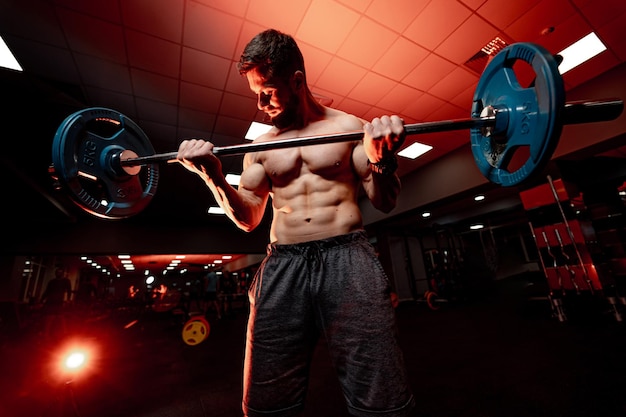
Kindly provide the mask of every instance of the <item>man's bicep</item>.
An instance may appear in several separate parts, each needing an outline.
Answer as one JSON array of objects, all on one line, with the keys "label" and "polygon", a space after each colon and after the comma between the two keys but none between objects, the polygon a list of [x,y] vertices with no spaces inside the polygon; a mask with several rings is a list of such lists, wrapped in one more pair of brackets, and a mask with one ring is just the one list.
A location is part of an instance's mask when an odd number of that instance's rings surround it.
[{"label": "man's bicep", "polygon": [[268,177],[262,164],[258,163],[251,163],[246,166],[241,175],[240,180],[239,187],[252,192],[260,196],[268,195],[270,191],[270,182]]},{"label": "man's bicep", "polygon": [[264,209],[269,196],[271,186],[270,181],[266,174],[263,166],[259,163],[252,163],[247,166],[242,173],[238,188],[238,192],[241,198],[250,206],[260,209]]}]

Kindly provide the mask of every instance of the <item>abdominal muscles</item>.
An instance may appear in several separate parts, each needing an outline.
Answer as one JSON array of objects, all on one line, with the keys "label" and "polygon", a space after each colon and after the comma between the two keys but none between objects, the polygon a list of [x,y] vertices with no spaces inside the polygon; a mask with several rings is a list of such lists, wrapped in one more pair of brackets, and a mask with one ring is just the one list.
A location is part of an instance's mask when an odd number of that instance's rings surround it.
[{"label": "abdominal muscles", "polygon": [[328,181],[311,174],[314,178],[308,178],[306,174],[284,189],[276,190],[273,194],[274,214],[271,231],[271,240],[275,243],[287,244],[327,238],[351,232],[362,228],[362,221],[359,208],[354,194],[352,190],[353,185],[336,180]]}]

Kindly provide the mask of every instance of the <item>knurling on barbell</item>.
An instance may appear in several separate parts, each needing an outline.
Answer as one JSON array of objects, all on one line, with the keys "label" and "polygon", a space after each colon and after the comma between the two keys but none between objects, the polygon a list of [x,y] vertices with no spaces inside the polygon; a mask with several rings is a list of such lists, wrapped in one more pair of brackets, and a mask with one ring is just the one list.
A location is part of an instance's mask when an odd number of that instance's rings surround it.
[{"label": "knurling on barbell", "polygon": [[[474,94],[470,118],[410,124],[405,125],[406,134],[410,135],[469,129],[473,156],[478,169],[489,181],[506,187],[520,184],[539,174],[550,160],[559,141],[563,125],[615,120],[623,111],[623,101],[619,99],[584,101],[566,103],[564,87],[556,58],[540,45],[528,43],[516,43],[504,48],[489,62],[480,78]],[[53,140],[51,173],[61,189],[69,190],[72,201],[83,210],[98,217],[110,219],[123,219],[139,213],[148,205],[156,191],[159,175],[158,162],[176,159],[177,152],[156,154],[146,135],[136,123],[117,111],[100,107],[93,107],[76,112],[65,119],[58,129]],[[285,148],[360,140],[364,132],[354,131],[330,135],[302,137],[219,147],[214,147],[213,151],[218,157]],[[513,67],[519,61],[527,63],[534,73],[535,78],[529,86],[522,86]]]}]

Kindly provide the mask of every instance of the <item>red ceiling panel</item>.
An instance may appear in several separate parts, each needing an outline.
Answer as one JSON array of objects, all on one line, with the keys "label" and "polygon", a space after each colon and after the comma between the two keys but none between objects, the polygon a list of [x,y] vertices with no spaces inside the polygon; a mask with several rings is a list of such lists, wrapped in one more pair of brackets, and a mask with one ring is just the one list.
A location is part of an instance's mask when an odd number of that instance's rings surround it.
[{"label": "red ceiling panel", "polygon": [[506,7],[501,0],[488,0],[477,9],[477,13],[486,20],[493,25],[500,28],[506,28],[515,21],[522,15],[529,11],[533,7],[539,3],[539,0],[519,0],[507,2]]},{"label": "red ceiling panel", "polygon": [[[249,2],[246,18],[265,27],[269,27],[295,34],[307,11],[310,6],[310,0],[300,1],[280,0],[278,1],[262,1],[264,2],[255,1]],[[242,1],[238,2],[230,0],[224,0],[230,3],[246,3]],[[250,38],[246,37],[246,41]]]},{"label": "red ceiling panel", "polygon": [[183,38],[185,45],[226,58],[231,58],[232,54],[237,42],[237,37],[233,37],[233,29],[238,32],[238,28],[242,25],[243,20],[239,18],[193,2],[188,2],[185,11],[185,22]]},{"label": "red ceiling panel", "polygon": [[78,13],[66,9],[59,11],[59,18],[64,26],[64,31],[67,35],[69,46],[76,52],[91,55],[105,59],[114,61],[121,64],[127,64],[125,39],[121,26],[102,20]]},{"label": "red ceiling panel", "polygon": [[396,0],[392,3],[387,0],[373,0],[365,12],[367,16],[378,21],[383,25],[397,32],[401,32],[405,30],[422,10],[426,7],[430,0]]},{"label": "red ceiling panel", "polygon": [[[163,5],[152,0],[125,0],[119,3],[121,8],[123,23],[130,28],[173,42],[180,42],[183,31],[183,13],[185,5],[185,0],[168,0],[167,13],[163,13]],[[92,4],[102,8],[101,2],[95,1],[81,1],[76,1],[82,5]],[[108,8],[116,11],[116,7],[109,7],[115,3],[107,2]]]},{"label": "red ceiling panel", "polygon": [[[314,0],[308,10],[297,31],[294,35],[299,39],[310,44],[315,45],[321,49],[331,53],[335,53],[343,43],[360,18],[359,14],[340,4],[327,0]],[[333,30],[323,30],[326,28],[333,28]]]},{"label": "red ceiling panel", "polygon": [[189,48],[184,48],[182,52],[181,73],[181,79],[188,82],[218,89],[224,89],[229,72],[232,64],[231,60]]},{"label": "red ceiling panel", "polygon": [[423,91],[427,91],[442,78],[445,77],[456,68],[453,63],[435,54],[430,54],[406,77],[401,81],[409,85]]},{"label": "red ceiling panel", "polygon": [[170,77],[177,78],[180,76],[180,62],[181,48],[180,44],[167,41],[132,30],[126,30],[126,37],[129,62],[131,66]]},{"label": "red ceiling panel", "polygon": [[395,42],[383,55],[373,67],[373,71],[395,80],[402,79],[424,59],[428,56],[429,51],[409,40],[403,37],[399,37]]},{"label": "red ceiling panel", "polygon": [[345,40],[339,48],[337,53],[346,59],[368,69],[372,67],[379,59],[391,46],[397,38],[397,34],[377,23],[367,18],[361,18],[357,23],[351,33]]},{"label": "red ceiling panel", "polygon": [[432,1],[428,5],[411,24],[404,33],[405,36],[428,49],[433,50],[447,38],[464,22],[470,17],[471,13],[466,7],[454,0],[444,0],[440,1]]}]

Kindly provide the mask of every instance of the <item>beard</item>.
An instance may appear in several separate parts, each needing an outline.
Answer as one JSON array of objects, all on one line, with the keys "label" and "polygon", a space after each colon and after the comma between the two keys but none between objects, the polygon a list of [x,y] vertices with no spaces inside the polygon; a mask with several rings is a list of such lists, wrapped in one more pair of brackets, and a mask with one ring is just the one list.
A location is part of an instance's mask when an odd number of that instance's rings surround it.
[{"label": "beard", "polygon": [[297,123],[297,119],[299,104],[296,94],[292,94],[289,99],[289,100],[283,107],[284,110],[279,114],[271,119],[271,123],[280,130],[284,130],[289,128],[293,128]]}]

